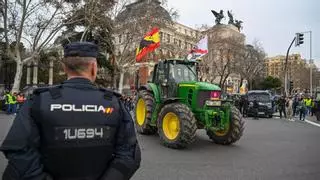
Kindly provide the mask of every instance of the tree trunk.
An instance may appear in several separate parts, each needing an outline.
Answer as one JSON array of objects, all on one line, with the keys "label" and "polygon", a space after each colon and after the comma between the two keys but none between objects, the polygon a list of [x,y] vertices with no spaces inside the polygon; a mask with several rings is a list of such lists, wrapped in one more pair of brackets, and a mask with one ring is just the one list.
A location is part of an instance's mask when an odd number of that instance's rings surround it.
[{"label": "tree trunk", "polygon": [[119,86],[119,93],[122,93],[123,87],[123,86],[124,72],[122,71],[120,71],[120,75]]},{"label": "tree trunk", "polygon": [[117,77],[115,73],[115,70],[113,70],[112,77],[112,85],[113,83],[112,87],[113,85],[112,89],[115,89],[113,90],[117,89]]},{"label": "tree trunk", "polygon": [[250,84],[250,90],[253,90],[253,80],[251,79],[252,80],[248,80]]},{"label": "tree trunk", "polygon": [[15,75],[14,82],[11,92],[19,92],[20,88],[20,84],[23,72],[23,62],[22,64],[21,60],[16,60],[16,71]]}]

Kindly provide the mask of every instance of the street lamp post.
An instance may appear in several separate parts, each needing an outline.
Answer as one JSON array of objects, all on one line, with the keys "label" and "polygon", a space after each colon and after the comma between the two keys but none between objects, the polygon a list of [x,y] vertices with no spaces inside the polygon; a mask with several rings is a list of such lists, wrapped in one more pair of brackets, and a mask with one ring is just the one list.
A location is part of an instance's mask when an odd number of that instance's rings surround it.
[{"label": "street lamp post", "polygon": [[312,67],[313,63],[312,58],[312,31],[309,31],[310,35],[310,95],[312,96],[313,93],[312,88],[313,90],[313,85],[312,72],[313,68],[312,70],[313,65]]},{"label": "street lamp post", "polygon": [[284,84],[285,88],[285,96],[288,96],[288,74],[287,70],[288,58],[290,50],[292,46],[296,39],[296,38],[295,36],[291,43],[287,51],[285,63],[285,80]]}]

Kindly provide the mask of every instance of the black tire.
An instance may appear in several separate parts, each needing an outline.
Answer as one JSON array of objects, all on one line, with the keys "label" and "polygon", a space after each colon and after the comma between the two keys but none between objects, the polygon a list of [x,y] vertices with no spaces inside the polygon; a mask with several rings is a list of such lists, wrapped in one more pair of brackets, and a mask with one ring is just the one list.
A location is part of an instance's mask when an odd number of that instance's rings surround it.
[{"label": "black tire", "polygon": [[[196,121],[194,115],[187,105],[186,107],[186,105],[179,103],[171,103],[173,104],[168,104],[164,106],[161,110],[157,121],[158,133],[160,137],[161,143],[166,146],[171,148],[178,149],[184,148],[188,145],[194,142],[197,128]],[[175,114],[178,117],[179,121],[179,126],[180,126],[178,134],[176,138],[171,140],[167,138],[165,134],[163,129],[163,125],[164,117],[170,112]]]},{"label": "black tire", "polygon": [[244,128],[244,122],[242,118],[241,113],[235,107],[231,107],[231,120],[232,122],[230,124],[229,130],[225,135],[221,136],[216,135],[216,133],[212,131],[208,130],[207,133],[207,134],[211,140],[217,144],[228,145],[234,143],[240,139],[243,134]]},{"label": "black tire", "polygon": [[271,114],[267,117],[272,118],[274,116]]},{"label": "black tire", "polygon": [[[134,114],[135,118],[134,117],[136,128],[138,133],[148,135],[155,134],[157,129],[155,128],[157,127],[150,126],[151,121],[152,117],[152,113],[154,108],[154,101],[155,101],[152,93],[148,91],[144,90],[142,90],[138,92],[138,96],[135,108]],[[137,120],[137,108],[138,108],[137,104],[140,98],[144,99],[146,111],[145,113],[145,117],[144,121],[142,125],[139,124]]]}]

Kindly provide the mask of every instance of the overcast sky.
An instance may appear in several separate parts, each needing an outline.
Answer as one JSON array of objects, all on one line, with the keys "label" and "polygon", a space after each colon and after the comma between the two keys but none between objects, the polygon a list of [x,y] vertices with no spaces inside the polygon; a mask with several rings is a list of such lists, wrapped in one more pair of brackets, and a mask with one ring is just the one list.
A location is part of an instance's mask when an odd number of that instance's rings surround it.
[{"label": "overcast sky", "polygon": [[[243,32],[246,36],[247,43],[251,43],[256,39],[261,42],[268,56],[285,55],[288,47],[296,32],[312,31],[313,58],[320,69],[320,0],[168,0],[169,6],[178,10],[180,16],[178,20],[181,23],[192,27],[203,24],[214,25],[214,17],[210,10],[212,9],[217,11],[224,10],[226,17],[227,17],[227,10],[232,10],[235,19],[243,20],[244,24]],[[291,53],[297,52],[302,54],[303,58],[310,59],[309,51],[310,52],[309,34],[305,34],[305,43],[299,47],[293,47]],[[228,18],[225,18],[223,22],[227,23]]]}]

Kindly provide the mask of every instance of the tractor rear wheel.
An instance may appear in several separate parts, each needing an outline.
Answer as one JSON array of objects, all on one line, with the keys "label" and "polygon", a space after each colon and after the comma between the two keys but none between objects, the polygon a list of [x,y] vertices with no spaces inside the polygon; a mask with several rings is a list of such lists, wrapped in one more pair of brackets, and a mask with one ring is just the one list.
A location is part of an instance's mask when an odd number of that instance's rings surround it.
[{"label": "tractor rear wheel", "polygon": [[142,90],[138,92],[138,96],[135,109],[135,123],[137,131],[138,132],[141,134],[147,134],[145,135],[155,134],[156,132],[156,128],[151,126],[150,125],[152,117],[152,113],[154,108],[154,98],[152,93],[148,91],[144,90]]},{"label": "tractor rear wheel", "polygon": [[222,131],[215,131],[207,130],[207,134],[211,140],[217,144],[228,145],[229,145],[239,140],[241,137],[243,133],[244,129],[244,122],[242,118],[241,114],[239,110],[233,106],[231,108],[231,116],[229,126],[226,130]]},{"label": "tractor rear wheel", "polygon": [[178,149],[183,148],[195,141],[195,135],[197,128],[196,124],[196,120],[192,112],[189,107],[183,104],[179,103],[172,103],[164,106],[161,110],[157,122],[158,132],[161,141],[164,145],[168,147]]}]

